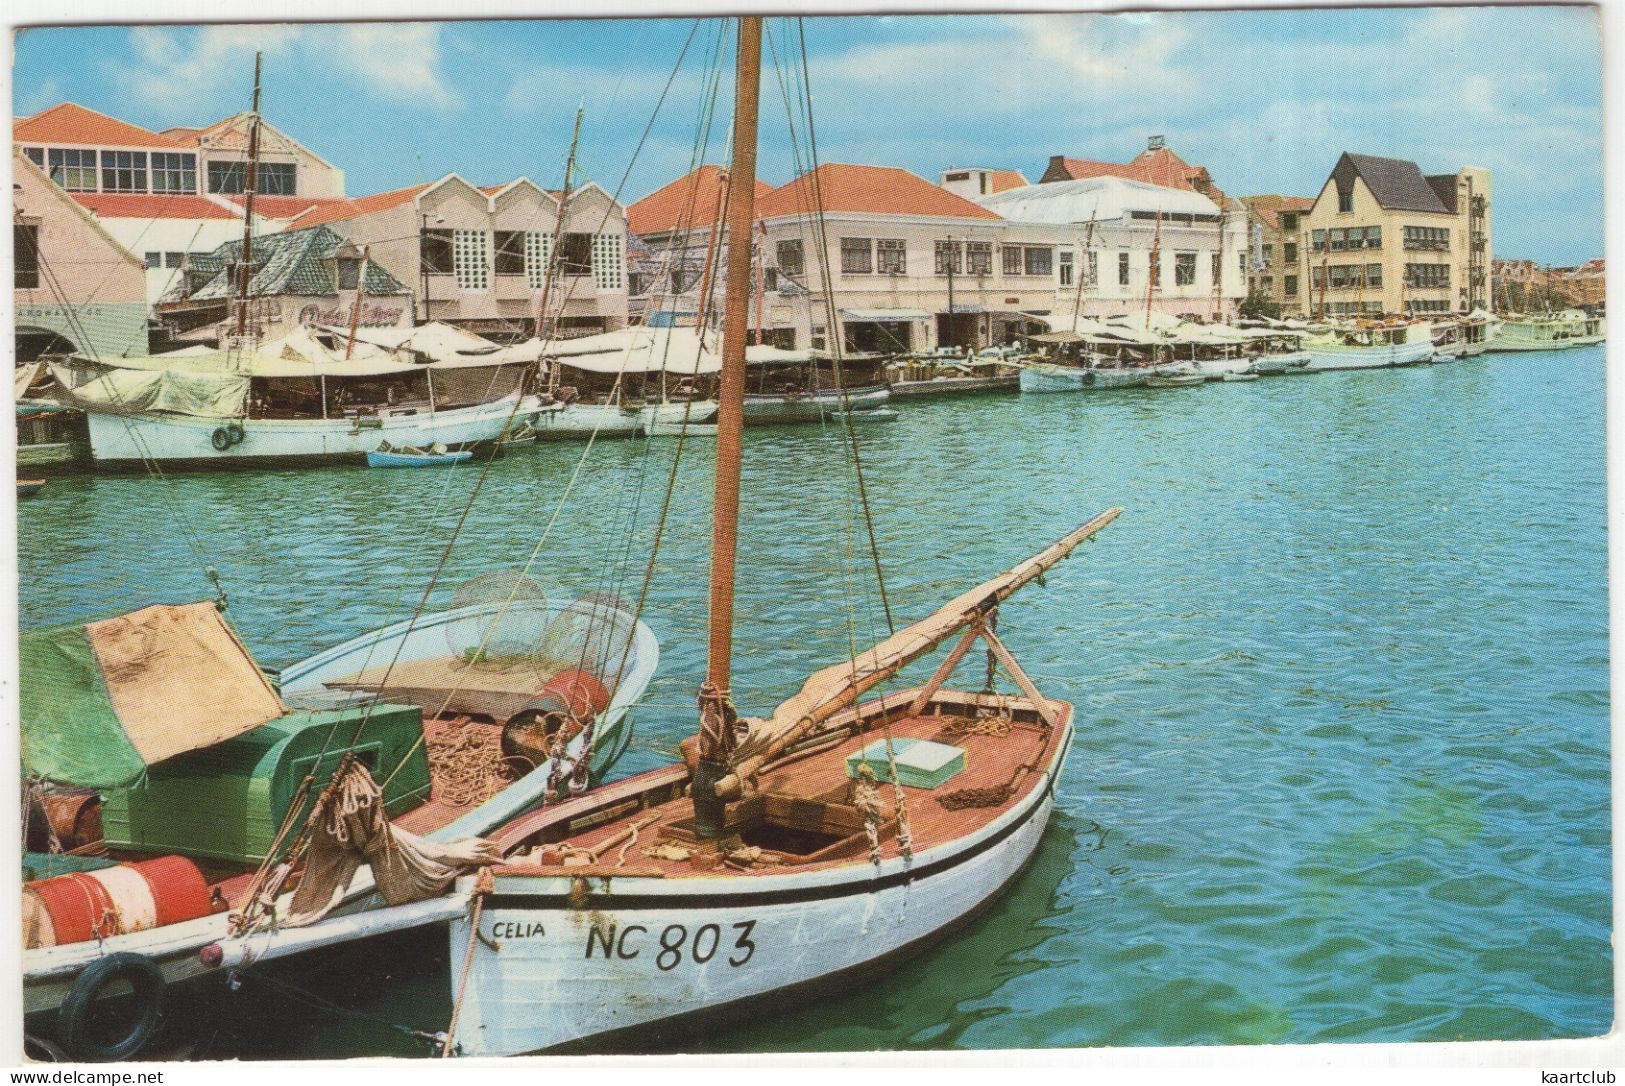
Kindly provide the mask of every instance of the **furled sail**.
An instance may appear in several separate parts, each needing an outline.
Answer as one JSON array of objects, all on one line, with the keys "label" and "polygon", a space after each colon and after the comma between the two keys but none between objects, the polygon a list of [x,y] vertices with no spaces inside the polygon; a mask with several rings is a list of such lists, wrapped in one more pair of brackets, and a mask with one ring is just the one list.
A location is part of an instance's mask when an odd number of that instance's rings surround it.
[{"label": "furled sail", "polygon": [[1030,559],[952,600],[929,617],[900,630],[857,658],[824,668],[812,675],[799,692],[779,705],[770,717],[744,720],[746,731],[735,749],[735,772],[718,784],[718,794],[737,793],[741,783],[764,764],[820,724],[858,701],[864,694],[953,635],[978,620],[999,603],[1039,576],[1113,521],[1122,509],[1113,507],[1094,518]]}]

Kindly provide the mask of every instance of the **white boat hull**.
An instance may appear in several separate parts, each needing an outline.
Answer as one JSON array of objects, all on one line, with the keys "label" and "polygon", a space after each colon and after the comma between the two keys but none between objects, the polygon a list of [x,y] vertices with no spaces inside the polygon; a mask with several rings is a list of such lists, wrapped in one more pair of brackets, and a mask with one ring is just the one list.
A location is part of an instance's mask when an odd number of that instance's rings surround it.
[{"label": "white boat hull", "polygon": [[1297,351],[1286,353],[1267,353],[1252,360],[1252,370],[1261,375],[1280,375],[1304,370],[1309,365],[1310,359],[1307,351]]},{"label": "white boat hull", "polygon": [[1533,326],[1516,322],[1506,322],[1486,348],[1493,353],[1532,352],[1545,352],[1569,349],[1583,344],[1577,337],[1554,338],[1552,329],[1542,326]]},{"label": "white boat hull", "polygon": [[1020,375],[1020,390],[1025,393],[1058,393],[1131,387],[1145,384],[1149,371],[1142,368],[1131,369],[1111,367],[1091,368],[1045,364],[1033,364],[1023,368]]},{"label": "white boat hull", "polygon": [[686,416],[691,423],[707,423],[713,420],[717,410],[716,401],[697,401],[692,403],[678,402],[630,406],[578,403],[560,406],[544,406],[539,403],[532,423],[540,439],[549,440],[581,439],[593,436],[628,436],[644,433],[650,424],[681,424]]},{"label": "white boat hull", "polygon": [[847,389],[822,389],[815,392],[783,395],[746,394],[743,417],[747,423],[818,421],[838,412],[867,410],[883,406],[890,399],[890,389],[886,384]]},{"label": "white boat hull", "polygon": [[1193,364],[1197,373],[1207,380],[1221,380],[1228,375],[1249,373],[1252,369],[1253,360],[1244,356],[1231,358],[1194,360]]},{"label": "white boat hull", "polygon": [[[249,960],[267,960],[445,919],[443,903],[387,908],[375,893],[370,868],[363,867],[331,917],[307,928],[280,929],[233,939],[225,913],[106,939],[24,951],[24,1011],[31,1014],[58,1008],[75,978],[96,959],[117,952],[132,952],[153,959],[170,985]],[[322,690],[324,682],[351,675],[394,658],[398,646],[402,662],[446,654],[448,625],[477,620],[501,606],[494,604],[442,612],[376,630],[284,668],[279,675],[284,699],[293,702]],[[650,630],[639,622],[627,668],[595,730],[593,772],[602,773],[623,748],[630,726],[627,714],[646,689],[659,663],[659,646]],[[545,791],[548,768],[543,766],[427,837],[440,842],[487,834],[535,805]],[[198,950],[217,943],[226,951],[221,965],[212,970],[199,961]],[[278,914],[286,914],[291,894],[278,901]]]},{"label": "white boat hull", "polygon": [[1309,357],[1308,372],[1343,370],[1384,368],[1417,364],[1431,357],[1436,350],[1430,339],[1414,343],[1355,346],[1311,345],[1306,348]]},{"label": "white boat hull", "polygon": [[[496,440],[511,421],[516,427],[526,419],[523,410],[516,412],[517,393],[486,404],[435,412],[391,414],[366,420],[212,419],[175,415],[127,415],[87,412],[92,457],[106,464],[137,464],[149,459],[166,464],[193,464],[205,466],[244,466],[268,463],[308,463],[365,462],[366,454],[386,441],[393,447],[411,446],[424,448],[439,442],[451,450]],[[215,447],[215,432],[234,424],[242,428],[242,440],[222,450]]]},{"label": "white boat hull", "polygon": [[[1050,775],[1026,800],[975,834],[914,856],[911,862],[888,854],[877,867],[866,863],[813,872],[761,875],[742,887],[740,878],[588,879],[588,899],[570,907],[571,879],[500,875],[483,914],[461,1013],[458,1041],[463,1056],[506,1056],[574,1046],[630,1032],[628,1047],[636,1048],[640,1028],[692,1016],[733,1013],[766,996],[776,999],[895,959],[954,928],[994,899],[1022,870],[1038,846],[1053,805],[1054,778],[1064,762],[1065,746]],[[471,932],[466,915],[451,923],[454,999]]]}]

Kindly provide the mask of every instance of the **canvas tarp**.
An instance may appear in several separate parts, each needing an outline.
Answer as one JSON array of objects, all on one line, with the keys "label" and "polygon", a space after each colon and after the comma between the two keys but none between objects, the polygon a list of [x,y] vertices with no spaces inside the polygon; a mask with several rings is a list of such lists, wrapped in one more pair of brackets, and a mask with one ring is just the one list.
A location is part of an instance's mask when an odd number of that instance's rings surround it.
[{"label": "canvas tarp", "polygon": [[116,618],[25,634],[20,638],[22,750],[24,769],[31,776],[83,787],[109,788],[132,784],[148,767],[180,753],[213,745],[267,723],[286,711],[279,697],[212,602],[174,606],[156,605]]},{"label": "canvas tarp", "polygon": [[207,418],[233,418],[242,416],[250,382],[247,376],[225,373],[190,372],[177,369],[151,370],[116,368],[86,368],[77,366],[52,364],[52,372],[71,399],[87,409],[113,414],[166,413]]}]

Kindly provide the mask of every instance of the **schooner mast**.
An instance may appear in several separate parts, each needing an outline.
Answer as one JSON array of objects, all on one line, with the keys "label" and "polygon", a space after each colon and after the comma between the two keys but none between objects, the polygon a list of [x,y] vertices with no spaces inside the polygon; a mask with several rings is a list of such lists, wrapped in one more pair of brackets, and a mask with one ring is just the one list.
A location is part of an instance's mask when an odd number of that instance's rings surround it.
[{"label": "schooner mast", "polygon": [[237,278],[237,309],[234,333],[239,337],[246,335],[248,312],[248,297],[251,275],[254,206],[257,187],[257,171],[260,136],[261,73],[263,53],[256,52],[255,70],[249,126],[247,156],[244,185],[245,202],[243,240]]},{"label": "schooner mast", "polygon": [[740,18],[732,154],[726,207],[728,245],[725,283],[722,364],[715,469],[712,547],[710,577],[707,678],[700,690],[699,765],[692,784],[695,835],[707,839],[721,834],[726,804],[716,793],[716,783],[729,773],[736,718],[731,699],[731,651],[738,528],[741,452],[746,375],[745,360],[751,269],[751,237],[754,215],[760,61],[761,18],[756,15]]}]

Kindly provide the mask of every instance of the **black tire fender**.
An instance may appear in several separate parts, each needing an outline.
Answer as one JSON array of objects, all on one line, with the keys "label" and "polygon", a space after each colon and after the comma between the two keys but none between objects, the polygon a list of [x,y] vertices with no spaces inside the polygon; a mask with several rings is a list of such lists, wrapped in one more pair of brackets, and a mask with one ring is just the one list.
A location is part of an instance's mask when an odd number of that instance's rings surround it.
[{"label": "black tire fender", "polygon": [[246,435],[243,427],[240,423],[234,422],[230,422],[225,428],[228,440],[231,445],[236,445],[242,443]]},{"label": "black tire fender", "polygon": [[216,451],[222,452],[229,448],[232,443],[230,435],[228,431],[225,427],[221,427],[214,430],[211,436],[211,444]]},{"label": "black tire fender", "polygon": [[[99,958],[75,978],[57,1012],[57,1039],[70,1056],[88,1062],[111,1062],[125,1060],[137,1055],[154,1036],[162,1016],[165,988],[162,971],[152,959],[140,954],[122,952]],[[98,993],[118,977],[128,981],[141,1008],[139,1016],[123,1037],[106,1043],[91,1036],[88,1031]]]}]

